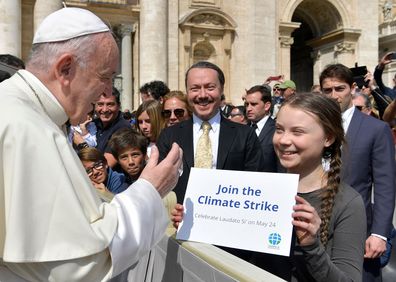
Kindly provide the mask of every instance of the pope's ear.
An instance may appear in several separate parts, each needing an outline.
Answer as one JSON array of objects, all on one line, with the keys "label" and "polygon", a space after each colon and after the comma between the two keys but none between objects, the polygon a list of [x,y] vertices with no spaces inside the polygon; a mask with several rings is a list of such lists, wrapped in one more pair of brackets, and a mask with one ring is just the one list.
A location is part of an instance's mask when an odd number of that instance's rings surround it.
[{"label": "pope's ear", "polygon": [[57,79],[58,80],[65,86],[67,86],[72,78],[76,62],[74,58],[71,54],[66,53],[59,57],[56,62],[54,68],[55,66],[55,75]]}]

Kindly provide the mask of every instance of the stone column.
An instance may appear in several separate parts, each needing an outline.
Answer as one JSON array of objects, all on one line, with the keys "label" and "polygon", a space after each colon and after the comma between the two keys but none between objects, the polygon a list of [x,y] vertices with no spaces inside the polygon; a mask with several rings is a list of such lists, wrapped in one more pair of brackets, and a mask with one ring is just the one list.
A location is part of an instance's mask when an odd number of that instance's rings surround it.
[{"label": "stone column", "polygon": [[168,54],[167,47],[167,29],[168,25],[167,21],[168,9],[168,0],[140,0],[140,31],[139,61],[140,81],[140,85],[153,80],[161,80],[167,83],[167,77],[168,71],[167,64],[168,60],[167,55]]},{"label": "stone column", "polygon": [[0,45],[0,53],[5,54],[10,54],[21,58],[21,4],[21,0],[15,0],[11,1],[7,0],[0,0],[0,30],[1,34]]},{"label": "stone column", "polygon": [[319,84],[319,77],[321,72],[323,68],[321,58],[321,53],[320,49],[315,50],[315,48],[311,53],[311,57],[313,60],[313,84]]},{"label": "stone column", "polygon": [[133,25],[122,24],[119,30],[121,37],[121,64],[122,86],[122,90],[121,101],[122,109],[126,109],[133,110],[133,102],[132,95],[133,97],[132,72],[132,34],[134,31]]},{"label": "stone column", "polygon": [[44,18],[53,12],[62,8],[62,1],[60,0],[36,0],[34,6],[34,33]]},{"label": "stone column", "polygon": [[291,61],[291,57],[290,52],[291,46],[294,42],[294,40],[291,36],[291,33],[296,29],[300,27],[301,23],[287,22],[282,22],[279,26],[279,40],[280,44],[279,61],[278,65],[280,66],[280,73],[285,75],[285,79],[290,79],[290,75],[291,67],[290,65]]}]

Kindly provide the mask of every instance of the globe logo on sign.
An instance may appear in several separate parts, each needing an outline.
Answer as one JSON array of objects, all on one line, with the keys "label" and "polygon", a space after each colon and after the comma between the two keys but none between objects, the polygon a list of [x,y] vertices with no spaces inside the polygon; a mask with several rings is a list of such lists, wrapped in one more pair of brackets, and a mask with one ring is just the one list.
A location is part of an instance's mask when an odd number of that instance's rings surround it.
[{"label": "globe logo on sign", "polygon": [[281,240],[281,235],[278,233],[271,233],[269,236],[268,240],[270,245],[275,246],[280,244]]}]

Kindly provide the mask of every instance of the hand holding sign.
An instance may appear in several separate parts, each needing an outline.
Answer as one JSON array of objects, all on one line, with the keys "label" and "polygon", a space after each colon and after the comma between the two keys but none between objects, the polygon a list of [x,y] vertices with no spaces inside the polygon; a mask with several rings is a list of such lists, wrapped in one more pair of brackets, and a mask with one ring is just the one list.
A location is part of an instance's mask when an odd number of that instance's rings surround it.
[{"label": "hand holding sign", "polygon": [[296,235],[299,241],[299,246],[306,246],[314,244],[317,239],[317,235],[319,231],[321,223],[321,220],[319,216],[314,207],[311,206],[306,200],[299,196],[295,196],[297,204],[293,207],[294,211],[292,215],[293,219],[292,223],[296,228]]},{"label": "hand holding sign", "polygon": [[172,222],[174,227],[177,229],[180,223],[183,219],[184,208],[183,205],[179,204],[176,204],[174,208],[171,212],[172,218],[171,216],[171,220]]}]

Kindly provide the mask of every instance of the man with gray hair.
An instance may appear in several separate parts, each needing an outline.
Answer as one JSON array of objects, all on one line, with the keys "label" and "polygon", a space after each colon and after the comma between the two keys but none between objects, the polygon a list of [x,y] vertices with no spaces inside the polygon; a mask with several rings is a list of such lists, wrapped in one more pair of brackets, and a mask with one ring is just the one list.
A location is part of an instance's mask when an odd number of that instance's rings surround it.
[{"label": "man with gray hair", "polygon": [[369,98],[366,94],[360,92],[356,92],[353,94],[352,101],[354,106],[363,113],[374,117],[376,118],[380,118],[373,112],[372,105]]},{"label": "man with gray hair", "polygon": [[0,215],[0,281],[106,281],[120,273],[135,263],[161,239],[167,225],[168,219],[161,199],[173,188],[178,179],[178,169],[181,164],[182,152],[178,146],[174,145],[165,159],[158,164],[158,150],[153,147],[151,157],[140,177],[130,188],[119,194],[108,204],[100,201],[82,165],[65,135],[65,125],[68,120],[74,126],[85,119],[92,106],[102,94],[111,95],[113,77],[118,67],[119,53],[116,43],[109,29],[97,16],[86,10],[75,8],[64,8],[53,13],[43,20],[34,37],[32,51],[25,70],[20,70],[12,77],[0,84],[0,92],[2,99],[0,106]]}]

